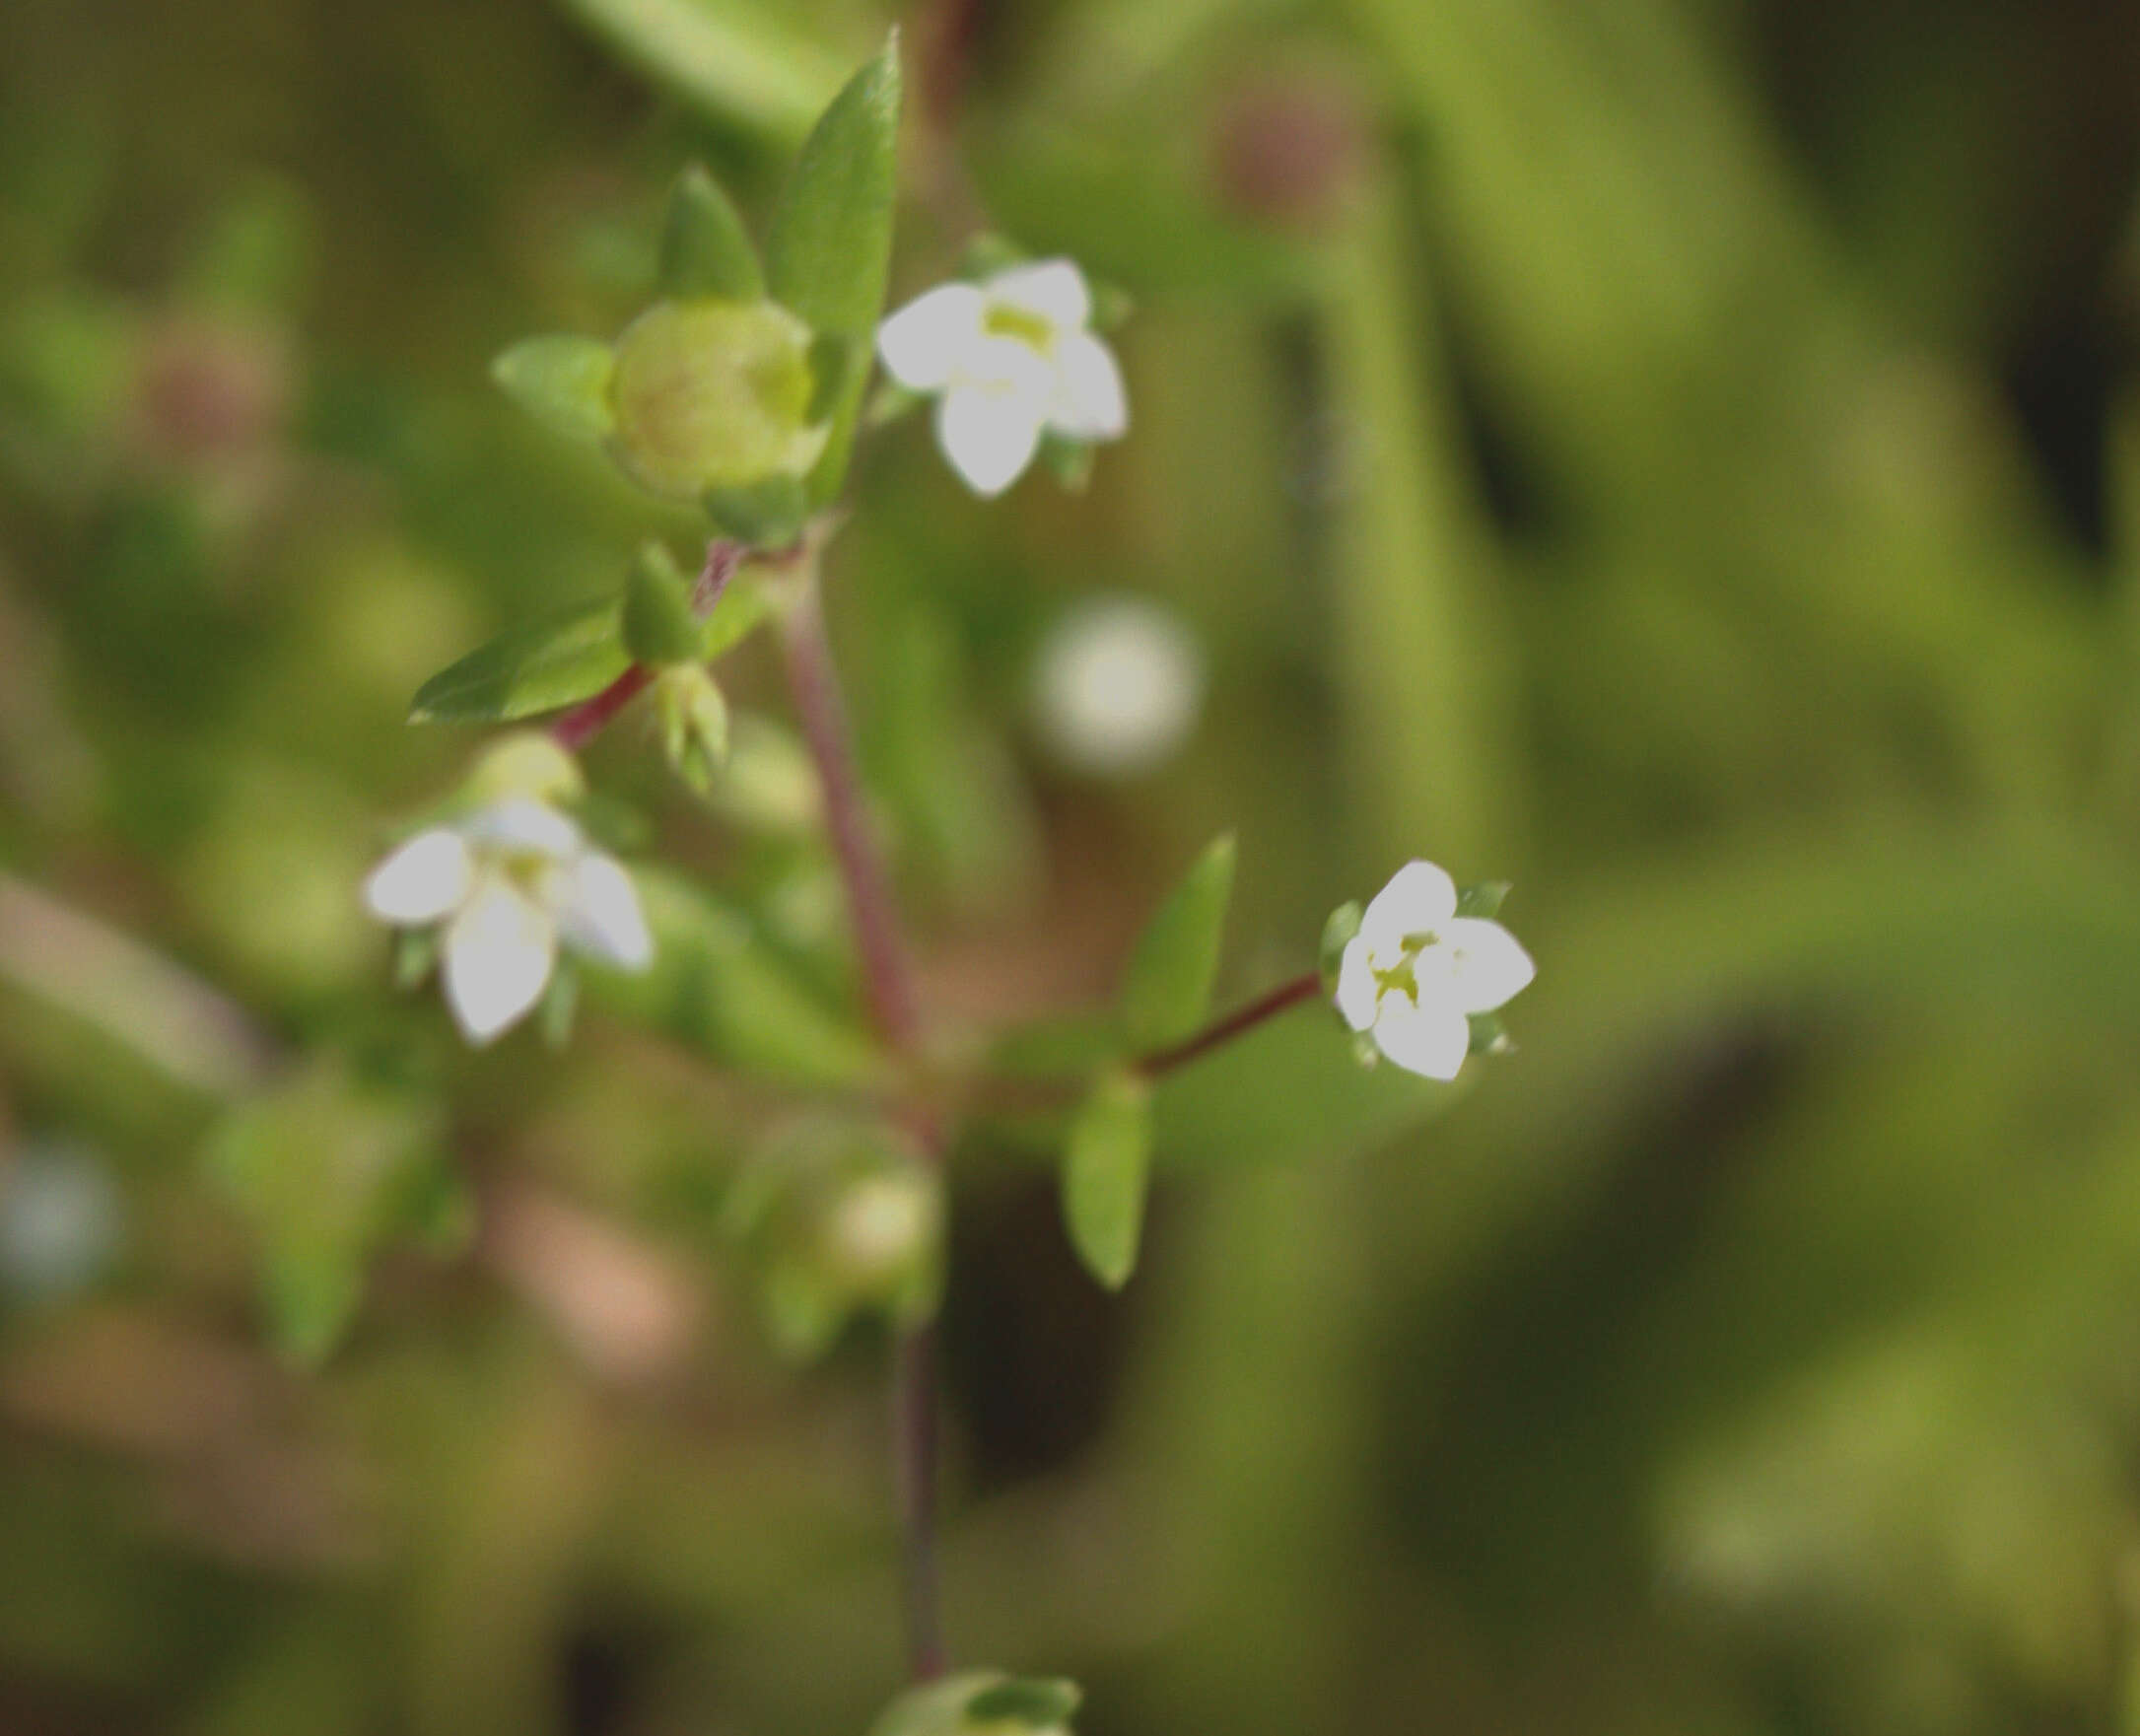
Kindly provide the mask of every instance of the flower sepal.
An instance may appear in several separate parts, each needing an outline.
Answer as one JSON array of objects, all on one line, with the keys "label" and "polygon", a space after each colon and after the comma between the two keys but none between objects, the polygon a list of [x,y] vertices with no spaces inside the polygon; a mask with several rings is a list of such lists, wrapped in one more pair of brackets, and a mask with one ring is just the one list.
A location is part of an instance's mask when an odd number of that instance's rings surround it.
[{"label": "flower sepal", "polygon": [[729,735],[728,707],[720,688],[704,665],[681,663],[664,670],[656,682],[656,702],[665,759],[679,778],[698,795],[708,794],[715,776],[727,760]]}]

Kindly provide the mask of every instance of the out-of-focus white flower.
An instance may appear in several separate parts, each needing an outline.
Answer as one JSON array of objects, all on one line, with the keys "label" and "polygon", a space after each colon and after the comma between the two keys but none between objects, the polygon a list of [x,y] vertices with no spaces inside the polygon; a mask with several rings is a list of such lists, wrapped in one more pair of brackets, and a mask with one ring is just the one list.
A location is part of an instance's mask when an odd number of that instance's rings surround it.
[{"label": "out-of-focus white flower", "polygon": [[1070,259],[1052,259],[1013,267],[977,283],[956,282],[932,289],[886,318],[878,330],[878,351],[887,370],[900,384],[916,392],[938,394],[934,431],[947,459],[977,495],[993,498],[1008,487],[1030,463],[1046,431],[1085,444],[1119,439],[1127,430],[1128,414],[1122,378],[1109,346],[1088,330],[1092,302],[1084,277]]},{"label": "out-of-focus white flower", "polygon": [[123,1233],[123,1200],[107,1168],[90,1151],[65,1144],[37,1144],[21,1146],[0,1176],[0,1279],[10,1290],[33,1300],[50,1303],[71,1297],[93,1285],[110,1263]]},{"label": "out-of-focus white flower", "polygon": [[425,831],[400,846],[374,870],[364,888],[365,903],[379,920],[404,929],[442,925],[443,980],[448,1006],[470,1043],[485,1045],[536,1007],[552,977],[559,940],[600,962],[635,971],[651,964],[653,945],[635,886],[620,863],[587,845],[577,823],[551,806],[525,796],[511,796],[482,807],[456,823]]},{"label": "out-of-focus white flower", "polygon": [[1179,748],[1198,717],[1204,690],[1203,660],[1195,639],[1174,613],[1146,599],[1119,596],[1094,600],[1069,613],[1050,630],[1039,651],[1034,685],[1035,722],[1048,747],[1067,764],[1098,776],[1129,776],[1162,762]]},{"label": "out-of-focus white flower", "polygon": [[1533,981],[1536,966],[1512,935],[1496,921],[1457,916],[1458,892],[1449,874],[1431,863],[1415,859],[1399,871],[1362,913],[1359,930],[1344,948],[1335,998],[1339,1011],[1355,1032],[1369,1032],[1378,1051],[1401,1068],[1440,1080],[1454,1079],[1471,1047],[1470,1015],[1496,1009]]}]

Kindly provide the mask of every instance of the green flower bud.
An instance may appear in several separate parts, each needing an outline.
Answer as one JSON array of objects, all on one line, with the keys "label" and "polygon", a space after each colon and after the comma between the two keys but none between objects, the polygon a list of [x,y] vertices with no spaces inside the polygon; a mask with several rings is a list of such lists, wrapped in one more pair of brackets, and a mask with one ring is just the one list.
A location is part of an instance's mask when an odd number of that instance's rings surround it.
[{"label": "green flower bud", "polygon": [[777,304],[707,301],[656,303],[617,341],[611,390],[615,424],[610,450],[624,469],[643,486],[661,495],[695,500],[710,489],[743,488],[773,475],[805,473],[825,446],[830,428],[808,420],[815,384],[810,362],[811,331]]}]

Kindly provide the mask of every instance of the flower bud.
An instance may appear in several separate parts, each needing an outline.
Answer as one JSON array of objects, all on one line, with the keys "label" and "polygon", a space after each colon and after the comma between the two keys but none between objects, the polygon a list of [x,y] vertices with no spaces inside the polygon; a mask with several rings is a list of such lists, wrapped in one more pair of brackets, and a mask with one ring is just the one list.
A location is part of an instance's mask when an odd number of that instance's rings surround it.
[{"label": "flower bud", "polygon": [[575,758],[548,735],[538,730],[518,730],[502,737],[487,748],[468,777],[463,793],[470,804],[485,805],[512,798],[523,798],[548,804],[571,804],[586,793],[585,779]]},{"label": "flower bud", "polygon": [[617,341],[611,390],[616,425],[610,448],[625,470],[646,488],[666,496],[695,499],[710,489],[731,489],[809,469],[828,438],[828,426],[808,420],[814,387],[808,327],[777,304],[705,300],[656,303]]}]

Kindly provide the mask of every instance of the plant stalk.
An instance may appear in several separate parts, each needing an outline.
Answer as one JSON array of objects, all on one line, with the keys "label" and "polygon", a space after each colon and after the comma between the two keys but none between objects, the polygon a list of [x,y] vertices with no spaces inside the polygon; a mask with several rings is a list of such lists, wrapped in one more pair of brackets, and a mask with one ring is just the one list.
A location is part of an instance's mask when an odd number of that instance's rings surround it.
[{"label": "plant stalk", "polygon": [[[871,831],[849,725],[825,627],[818,575],[812,562],[800,574],[796,591],[780,619],[790,690],[822,788],[827,820],[851,912],[863,988],[872,1023],[895,1055],[912,1056],[920,1035],[918,997],[889,878]],[[934,1329],[926,1325],[902,1332],[893,1349],[891,1421],[895,1489],[902,1540],[902,1592],[909,1671],[916,1683],[941,1676],[945,1667],[935,1537],[935,1478],[938,1384]],[[941,1166],[943,1133],[933,1114],[914,1117],[916,1131],[930,1162]]]}]

